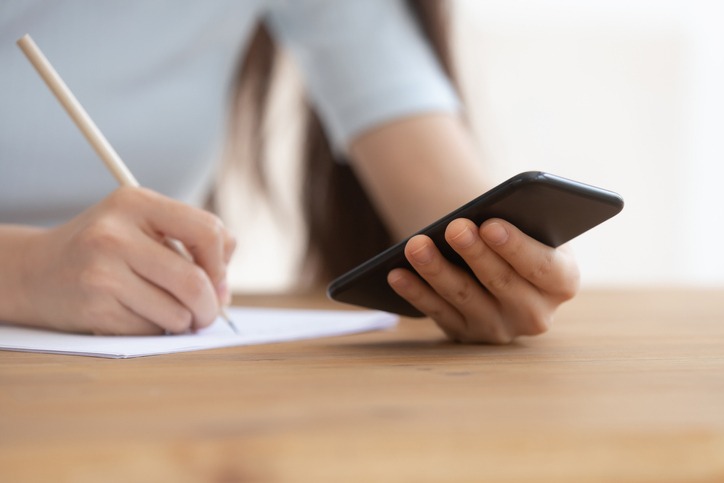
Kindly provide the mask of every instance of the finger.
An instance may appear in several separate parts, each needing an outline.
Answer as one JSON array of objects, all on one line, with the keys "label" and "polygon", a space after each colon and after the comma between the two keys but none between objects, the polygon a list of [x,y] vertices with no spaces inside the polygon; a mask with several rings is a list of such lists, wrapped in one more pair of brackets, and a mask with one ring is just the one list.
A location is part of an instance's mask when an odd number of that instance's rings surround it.
[{"label": "finger", "polygon": [[533,293],[533,289],[527,281],[520,276],[510,264],[488,247],[478,233],[478,229],[472,221],[464,219],[458,219],[451,222],[445,230],[445,238],[450,245],[465,261],[478,279],[496,298],[506,303],[516,302],[538,294]]},{"label": "finger", "polygon": [[225,233],[224,241],[223,258],[225,264],[228,265],[230,262],[233,254],[236,248],[237,244],[236,238],[234,237],[232,233],[227,230]]},{"label": "finger", "polygon": [[165,246],[151,239],[145,238],[139,242],[137,249],[127,255],[126,259],[132,271],[160,289],[166,291],[193,314],[193,320],[192,329],[202,328],[211,324],[218,314],[219,308],[217,294],[206,272],[198,266],[175,253]]},{"label": "finger", "polygon": [[446,239],[473,271],[478,279],[486,286],[499,302],[497,314],[501,316],[512,333],[519,335],[532,335],[545,332],[551,323],[549,302],[542,292],[523,277],[510,265],[489,247],[479,235],[477,226],[469,220],[459,219],[449,223],[446,232]]},{"label": "finger", "polygon": [[96,335],[163,335],[164,329],[146,319],[116,300],[109,300],[104,303],[103,309],[96,311],[94,316],[97,320],[93,320],[93,333]]},{"label": "finger", "polygon": [[429,238],[418,236],[409,241],[405,250],[406,255],[411,264],[422,278],[427,281],[438,294],[454,307],[465,315],[475,315],[490,311],[493,307],[493,301],[480,285],[461,269],[448,262],[439,252]]},{"label": "finger", "polygon": [[497,301],[492,297],[464,270],[445,259],[435,246],[431,239],[425,236],[416,236],[409,241],[405,248],[405,253],[412,266],[418,273],[432,288],[435,292],[462,314],[463,318],[468,321],[466,333],[470,337],[477,340],[483,339],[492,342],[507,342],[512,338],[509,329],[500,317]]},{"label": "finger", "polygon": [[123,280],[124,292],[118,296],[120,302],[131,311],[150,322],[160,327],[165,331],[173,333],[183,333],[191,330],[194,319],[192,312],[166,291],[149,282],[134,272],[127,268],[124,273],[117,275]]},{"label": "finger", "polygon": [[225,248],[230,234],[218,217],[206,211],[192,207],[149,190],[137,188],[129,194],[124,191],[120,196],[128,199],[129,206],[138,205],[138,212],[144,213],[145,231],[156,239],[159,234],[169,238],[179,240],[192,255],[195,263],[205,271],[214,286],[218,285],[226,276]]},{"label": "finger", "polygon": [[579,283],[579,274],[577,266],[571,252],[564,248],[555,249],[541,243],[525,234],[511,224],[503,220],[493,219],[485,222],[480,228],[480,234],[490,248],[502,257],[519,274],[540,290],[564,299],[572,298],[577,291]]},{"label": "finger", "polygon": [[467,330],[467,325],[463,316],[448,303],[428,285],[421,280],[418,276],[405,269],[395,269],[389,272],[387,279],[393,290],[418,310],[435,321],[450,339],[458,341],[462,340]]}]

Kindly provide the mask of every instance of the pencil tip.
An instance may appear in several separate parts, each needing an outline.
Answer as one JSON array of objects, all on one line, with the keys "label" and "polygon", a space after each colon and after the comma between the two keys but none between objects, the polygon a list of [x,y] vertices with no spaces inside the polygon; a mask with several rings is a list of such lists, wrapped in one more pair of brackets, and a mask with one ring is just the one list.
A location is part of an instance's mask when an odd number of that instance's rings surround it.
[{"label": "pencil tip", "polygon": [[239,335],[239,332],[236,326],[224,309],[220,309],[220,316],[225,320],[227,324],[235,334]]}]

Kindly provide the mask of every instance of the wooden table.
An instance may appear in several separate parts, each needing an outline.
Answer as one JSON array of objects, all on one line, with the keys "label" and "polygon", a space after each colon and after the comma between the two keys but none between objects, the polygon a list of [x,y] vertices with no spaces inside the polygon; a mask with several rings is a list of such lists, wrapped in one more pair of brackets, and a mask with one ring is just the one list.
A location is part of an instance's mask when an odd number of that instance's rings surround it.
[{"label": "wooden table", "polygon": [[[724,291],[587,291],[562,308],[552,332],[504,347],[455,345],[447,342],[428,320],[403,320],[395,331],[285,344],[236,348],[126,360],[0,352],[0,481],[153,482],[211,481],[216,482],[368,482],[391,481],[414,482],[609,482],[724,481]],[[318,299],[255,298],[241,302],[276,305],[326,305]]]}]

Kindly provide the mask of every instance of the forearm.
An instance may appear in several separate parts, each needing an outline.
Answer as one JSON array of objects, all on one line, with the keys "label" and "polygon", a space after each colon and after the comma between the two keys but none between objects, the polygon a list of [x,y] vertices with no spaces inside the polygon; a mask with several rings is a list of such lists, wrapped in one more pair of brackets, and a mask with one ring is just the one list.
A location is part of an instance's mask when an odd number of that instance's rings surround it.
[{"label": "forearm", "polygon": [[354,169],[395,237],[401,239],[420,229],[446,213],[479,195],[491,186],[485,174],[468,130],[457,116],[450,114],[427,114],[404,119],[386,124],[364,134],[351,143],[350,150]]},{"label": "forearm", "polygon": [[[479,227],[468,220],[455,220],[446,227],[445,240],[471,270],[464,271],[444,257],[430,238],[422,235],[410,238],[405,247],[405,255],[413,270],[395,269],[388,274],[388,282],[396,292],[421,312],[431,317],[451,339],[466,342],[506,343],[518,336],[539,334],[549,327],[556,308],[575,294],[578,286],[578,271],[573,257],[565,247],[554,249],[532,239],[512,225],[502,220],[490,220]],[[490,188],[467,130],[457,117],[449,115],[426,115],[391,123],[356,139],[351,146],[354,168],[396,237],[403,238]]]},{"label": "forearm", "polygon": [[32,303],[32,295],[27,283],[28,273],[28,252],[33,240],[41,233],[42,229],[15,225],[0,225],[0,321],[8,321],[18,323],[28,322],[28,308]]}]

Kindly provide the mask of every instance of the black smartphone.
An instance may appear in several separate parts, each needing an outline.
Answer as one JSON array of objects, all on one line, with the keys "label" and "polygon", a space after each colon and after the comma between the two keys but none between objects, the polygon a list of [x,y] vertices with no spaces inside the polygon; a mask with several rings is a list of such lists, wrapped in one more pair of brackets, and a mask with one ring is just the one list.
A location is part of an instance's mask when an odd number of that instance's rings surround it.
[{"label": "black smartphone", "polygon": [[[478,225],[491,218],[501,218],[511,223],[528,235],[552,247],[561,245],[619,213],[623,208],[623,199],[616,193],[544,172],[531,171],[519,174],[490,190],[416,233],[428,235],[447,259],[469,271],[467,265],[445,240],[444,235],[447,225],[456,218],[468,218]],[[331,282],[327,291],[329,297],[336,301],[389,312],[411,317],[425,316],[393,291],[387,281],[387,274],[394,268],[403,267],[414,271],[404,255],[406,239],[370,259]]]}]

